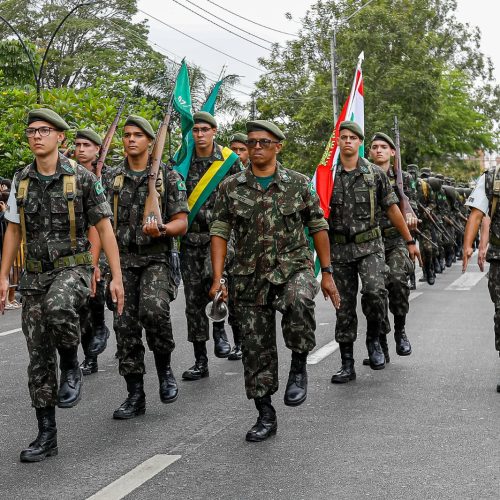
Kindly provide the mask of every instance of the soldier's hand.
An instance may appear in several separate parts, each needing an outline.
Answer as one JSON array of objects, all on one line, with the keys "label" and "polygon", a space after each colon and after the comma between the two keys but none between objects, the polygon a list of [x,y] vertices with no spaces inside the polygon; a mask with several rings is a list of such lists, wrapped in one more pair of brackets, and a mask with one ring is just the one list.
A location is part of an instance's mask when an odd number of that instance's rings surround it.
[{"label": "soldier's hand", "polygon": [[220,290],[222,285],[222,294],[220,300],[227,301],[228,295],[227,288],[225,284],[221,285],[220,280],[220,278],[216,279],[214,278],[212,285],[209,291],[209,297],[213,300],[218,291]]},{"label": "soldier's hand", "polygon": [[97,283],[101,281],[101,274],[99,266],[95,266],[92,278],[91,287],[91,297],[95,297],[97,287]]},{"label": "soldier's hand", "polygon": [[464,247],[463,250],[462,268],[462,272],[465,272],[467,268],[469,259],[470,259],[473,253],[473,251],[472,247]]},{"label": "soldier's hand", "polygon": [[161,235],[161,233],[158,227],[158,223],[156,217],[152,216],[148,216],[146,220],[146,224],[143,225],[143,232],[149,236],[154,238],[162,236]]},{"label": "soldier's hand", "polygon": [[413,231],[417,229],[418,222],[418,218],[411,213],[406,213],[406,223],[410,231]]},{"label": "soldier's hand", "polygon": [[421,254],[418,248],[415,244],[408,245],[409,256],[413,262],[414,262],[417,258],[419,263],[420,267],[423,267],[423,263],[422,259]]},{"label": "soldier's hand", "polygon": [[6,303],[7,298],[9,289],[9,282],[8,278],[4,278],[6,279],[0,279],[0,312],[3,316]]},{"label": "soldier's hand", "polygon": [[484,246],[483,248],[480,243],[478,250],[478,264],[481,271],[482,272],[484,272],[484,265],[486,261],[486,256],[488,245]]},{"label": "soldier's hand", "polygon": [[323,273],[321,283],[321,287],[325,300],[330,299],[335,308],[338,309],[340,306],[341,299],[335,283],[331,274],[327,273]]},{"label": "soldier's hand", "polygon": [[109,289],[113,303],[118,314],[121,315],[123,311],[124,303],[124,291],[122,279],[116,280],[113,278],[109,285]]}]

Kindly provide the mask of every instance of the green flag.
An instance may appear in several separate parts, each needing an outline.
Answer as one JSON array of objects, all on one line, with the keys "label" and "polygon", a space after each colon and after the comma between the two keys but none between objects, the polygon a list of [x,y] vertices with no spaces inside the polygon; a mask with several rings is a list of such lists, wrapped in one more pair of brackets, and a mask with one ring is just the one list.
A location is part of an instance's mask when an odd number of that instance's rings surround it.
[{"label": "green flag", "polygon": [[185,180],[189,167],[192,148],[192,135],[191,130],[193,126],[192,105],[188,69],[185,61],[183,61],[177,77],[174,89],[173,104],[174,108],[179,114],[181,119],[182,141],[182,145],[176,155],[176,170],[182,175]]},{"label": "green flag", "polygon": [[216,82],[209,96],[204,104],[201,109],[201,111],[205,111],[208,112],[213,115],[215,114],[215,106],[219,91],[222,84],[224,80],[223,79],[217,82]]}]

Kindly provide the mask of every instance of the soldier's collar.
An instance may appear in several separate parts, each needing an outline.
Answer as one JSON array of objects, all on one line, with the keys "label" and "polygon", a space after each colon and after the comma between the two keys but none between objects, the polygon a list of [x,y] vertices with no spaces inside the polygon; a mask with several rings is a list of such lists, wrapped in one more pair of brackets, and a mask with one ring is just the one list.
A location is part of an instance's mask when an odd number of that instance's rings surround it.
[{"label": "soldier's collar", "polygon": [[274,180],[277,184],[280,190],[284,190],[285,188],[284,184],[290,183],[291,179],[285,168],[279,163],[281,162],[277,162],[277,169]]},{"label": "soldier's collar", "polygon": [[[60,155],[57,162],[56,170],[53,176],[54,179],[58,179],[62,175],[75,175],[75,172],[68,160],[64,156]],[[36,159],[30,164],[28,170],[22,173],[21,178],[22,179],[28,176],[31,178],[38,178],[38,174],[36,166]]]}]

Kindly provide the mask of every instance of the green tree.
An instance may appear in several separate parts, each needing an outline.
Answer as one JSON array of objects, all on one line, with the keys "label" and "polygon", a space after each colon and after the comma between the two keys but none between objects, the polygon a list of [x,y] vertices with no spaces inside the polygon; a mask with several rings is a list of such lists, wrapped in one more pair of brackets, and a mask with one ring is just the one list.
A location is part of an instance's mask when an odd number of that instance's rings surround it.
[{"label": "green tree", "polygon": [[[379,0],[370,4],[347,22],[340,23],[364,3],[359,0],[339,0],[335,1],[319,1],[311,7],[303,20],[299,39],[288,42],[282,47],[275,45],[271,56],[259,61],[268,70],[257,83],[257,105],[261,118],[271,118],[281,122],[289,139],[283,151],[285,162],[294,168],[311,173],[317,164],[333,125],[331,100],[330,43],[333,23],[339,23],[337,28],[338,76],[341,106],[350,88],[358,55],[364,50],[365,130],[368,139],[376,130],[391,131],[394,114],[399,116],[404,163],[426,161],[447,154],[457,157],[472,150],[495,147],[493,120],[498,119],[498,88],[492,80],[492,64],[480,51],[480,32],[458,22],[454,15],[457,3],[453,0]],[[450,86],[456,86],[458,101],[447,94]],[[465,113],[464,120],[450,118]]]}]

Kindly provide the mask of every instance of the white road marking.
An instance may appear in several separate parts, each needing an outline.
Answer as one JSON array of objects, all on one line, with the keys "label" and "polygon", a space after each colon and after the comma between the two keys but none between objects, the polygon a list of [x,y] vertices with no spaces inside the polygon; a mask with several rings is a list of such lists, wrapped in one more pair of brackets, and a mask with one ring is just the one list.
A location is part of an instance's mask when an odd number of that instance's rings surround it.
[{"label": "white road marking", "polygon": [[410,293],[409,300],[410,301],[411,301],[423,294],[423,292],[417,292],[413,291]]},{"label": "white road marking", "polygon": [[22,329],[20,328],[16,328],[18,329],[15,329],[3,332],[0,332],[0,337],[3,336],[5,336],[22,331]]},{"label": "white road marking", "polygon": [[328,322],[322,322],[324,323],[319,323],[319,326],[323,326],[331,324]]},{"label": "white road marking", "polygon": [[457,279],[447,287],[444,289],[448,291],[452,290],[457,291],[464,291],[469,290],[477,284],[485,275],[485,273],[479,272],[466,272]]},{"label": "white road marking", "polygon": [[335,341],[332,341],[327,344],[323,346],[309,355],[307,360],[307,364],[313,365],[318,363],[328,356],[334,352],[339,348],[339,344]]},{"label": "white road marking", "polygon": [[93,495],[86,500],[120,500],[126,496],[167,467],[182,457],[179,455],[171,455],[159,454],[153,456]]}]

